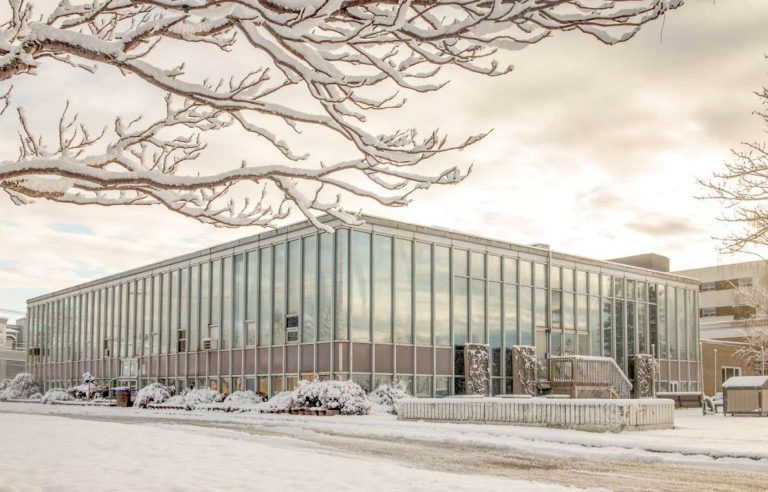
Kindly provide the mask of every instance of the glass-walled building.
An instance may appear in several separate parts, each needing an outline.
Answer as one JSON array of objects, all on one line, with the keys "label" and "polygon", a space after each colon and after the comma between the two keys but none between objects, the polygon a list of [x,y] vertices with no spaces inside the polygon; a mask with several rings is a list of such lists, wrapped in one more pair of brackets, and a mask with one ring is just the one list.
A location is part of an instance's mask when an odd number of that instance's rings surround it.
[{"label": "glass-walled building", "polygon": [[573,354],[610,356],[627,372],[633,355],[653,352],[660,360],[660,390],[698,390],[698,281],[662,272],[568,255],[540,247],[519,245],[366,216],[365,225],[349,228],[328,217],[325,223],[336,228],[335,235],[321,232],[304,222],[28,300],[30,335],[29,365],[46,387],[72,385],[87,371],[106,385],[145,384],[154,380],[183,387],[213,387],[224,393],[245,388],[269,394],[292,388],[299,379],[352,379],[368,390],[395,377],[409,382],[410,391],[418,396],[444,396],[463,393],[462,346],[469,342],[490,344],[492,355],[493,392],[512,393],[511,346],[535,345],[538,357]]}]

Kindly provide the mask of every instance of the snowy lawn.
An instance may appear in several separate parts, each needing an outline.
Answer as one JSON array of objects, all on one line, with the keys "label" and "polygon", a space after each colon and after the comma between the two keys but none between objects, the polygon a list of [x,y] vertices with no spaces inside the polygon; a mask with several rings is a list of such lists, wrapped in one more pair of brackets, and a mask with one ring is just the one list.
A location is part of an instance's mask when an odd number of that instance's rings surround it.
[{"label": "snowy lawn", "polygon": [[0,415],[0,434],[5,452],[0,464],[0,490],[20,491],[37,490],[263,490],[427,490],[565,490],[561,487],[519,480],[442,472],[406,467],[383,459],[369,459],[348,455],[326,447],[287,437],[256,436],[230,430],[187,426],[107,422],[88,420],[64,419],[55,416],[12,414],[3,406]]},{"label": "snowy lawn", "polygon": [[[480,448],[542,456],[570,456],[597,461],[654,464],[679,464],[726,470],[741,469],[768,474],[768,418],[702,416],[700,410],[678,410],[675,416],[676,429],[666,430],[599,434],[580,431],[498,425],[461,424],[399,421],[390,415],[315,417],[278,414],[232,414],[217,412],[57,406],[0,402],[0,436],[13,435],[18,440],[15,448],[47,449],[51,441],[64,441],[74,435],[70,425],[85,439],[94,441],[94,449],[111,449],[112,458],[104,458],[107,471],[117,466],[119,474],[144,469],[159,483],[187,488],[187,478],[164,478],[162,471],[154,471],[154,462],[167,454],[166,439],[172,439],[174,457],[162,464],[176,470],[189,470],[190,481],[207,475],[205,455],[214,471],[225,465],[238,478],[256,461],[275,459],[275,467],[259,468],[258,474],[267,473],[265,480],[289,479],[289,471],[300,464],[316,463],[321,478],[333,479],[336,460],[351,460],[357,477],[374,478],[382,466],[393,474],[392,488],[436,488],[449,481],[452,486],[474,488],[463,476],[411,470],[388,462],[384,464],[317,448],[317,440],[332,442],[353,438],[445,445],[446,449]],[[121,424],[12,415],[5,412],[78,416],[119,420]],[[162,434],[157,434],[158,419],[181,423],[206,424],[204,428],[162,426]],[[270,436],[241,435],[222,427],[241,428]],[[50,455],[43,453],[40,457],[56,461],[58,446],[78,450],[66,444],[57,444]],[[107,446],[113,434],[132,442]],[[123,452],[132,457],[130,462],[121,464],[113,455]],[[22,444],[25,431],[33,433],[35,445]],[[134,426],[128,427],[121,423],[137,423],[143,420],[154,421],[153,426]],[[49,425],[62,436],[40,434]],[[490,478],[488,487],[509,487],[508,483],[500,485]],[[213,472],[228,484],[232,476]],[[233,455],[225,447],[231,445],[239,451]],[[201,453],[193,446],[203,446],[207,450]],[[46,425],[39,426],[34,419],[42,419]],[[354,481],[343,479],[353,488]],[[38,459],[35,453],[25,459]]]}]

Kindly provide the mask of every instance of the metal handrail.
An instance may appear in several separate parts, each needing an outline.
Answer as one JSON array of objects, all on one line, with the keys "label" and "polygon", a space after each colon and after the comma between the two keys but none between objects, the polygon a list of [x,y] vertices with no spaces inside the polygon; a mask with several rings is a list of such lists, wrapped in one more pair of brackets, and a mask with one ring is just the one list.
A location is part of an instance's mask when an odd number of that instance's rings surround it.
[{"label": "metal handrail", "polygon": [[570,386],[607,386],[612,387],[620,398],[630,398],[632,384],[617,364],[613,358],[605,357],[568,356],[549,357],[549,376],[553,387]]}]

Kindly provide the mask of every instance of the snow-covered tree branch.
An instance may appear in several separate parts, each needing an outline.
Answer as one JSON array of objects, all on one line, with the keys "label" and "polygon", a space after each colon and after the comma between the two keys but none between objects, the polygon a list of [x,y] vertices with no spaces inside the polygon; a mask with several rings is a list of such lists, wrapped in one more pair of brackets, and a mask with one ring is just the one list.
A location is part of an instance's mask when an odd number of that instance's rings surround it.
[{"label": "snow-covered tree branch", "polygon": [[[725,222],[737,226],[738,230],[722,239],[724,252],[731,253],[742,251],[751,247],[768,246],[768,148],[764,142],[744,142],[741,149],[732,150],[733,159],[726,163],[724,171],[716,172],[711,179],[699,181],[708,191],[706,198],[720,200],[725,207],[725,213],[721,219]],[[768,88],[764,88],[757,93],[764,108],[768,107]],[[755,112],[768,126],[768,113],[764,110]]]},{"label": "snow-covered tree branch", "polygon": [[[497,77],[512,70],[495,59],[500,50],[518,50],[537,43],[558,31],[579,31],[609,45],[626,41],[648,22],[681,5],[683,0],[307,0],[95,0],[79,3],[63,0],[48,16],[40,17],[25,0],[9,0],[10,15],[0,28],[0,115],[18,118],[19,156],[0,160],[0,187],[19,205],[38,198],[68,203],[108,205],[157,205],[218,226],[273,225],[295,208],[321,228],[316,216],[327,213],[349,223],[358,223],[358,214],[344,207],[345,198],[354,195],[394,207],[408,204],[415,190],[460,182],[470,169],[466,166],[444,166],[437,170],[424,168],[425,160],[465,148],[488,134],[483,131],[455,140],[434,130],[421,137],[413,127],[392,128],[382,133],[374,130],[372,115],[404,106],[407,94],[438,91],[449,81],[441,71],[446,67]],[[54,136],[37,134],[22,108],[14,108],[12,87],[51,62],[97,74],[113,68],[150,86],[166,97],[164,116],[125,121],[117,114],[112,128],[88,129],[76,115],[77,100],[67,105]],[[189,164],[205,157],[205,135],[234,128],[267,144],[279,154],[276,160],[246,153],[236,162],[216,162],[207,173],[189,171]],[[308,128],[320,129],[346,141],[351,150],[334,162],[324,162],[295,148],[288,138]],[[216,50],[222,57],[238,55],[231,65],[247,69],[200,77],[188,70],[185,60],[203,55],[203,50]]]}]

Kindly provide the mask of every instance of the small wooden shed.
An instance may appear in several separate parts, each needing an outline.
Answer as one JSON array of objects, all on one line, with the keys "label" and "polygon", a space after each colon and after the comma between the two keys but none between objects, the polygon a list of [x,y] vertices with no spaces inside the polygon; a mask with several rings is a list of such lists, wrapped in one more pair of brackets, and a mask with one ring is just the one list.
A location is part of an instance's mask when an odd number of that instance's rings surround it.
[{"label": "small wooden shed", "polygon": [[736,377],[732,377],[723,383],[723,391],[724,415],[749,415],[768,416],[768,376],[740,376]]}]

